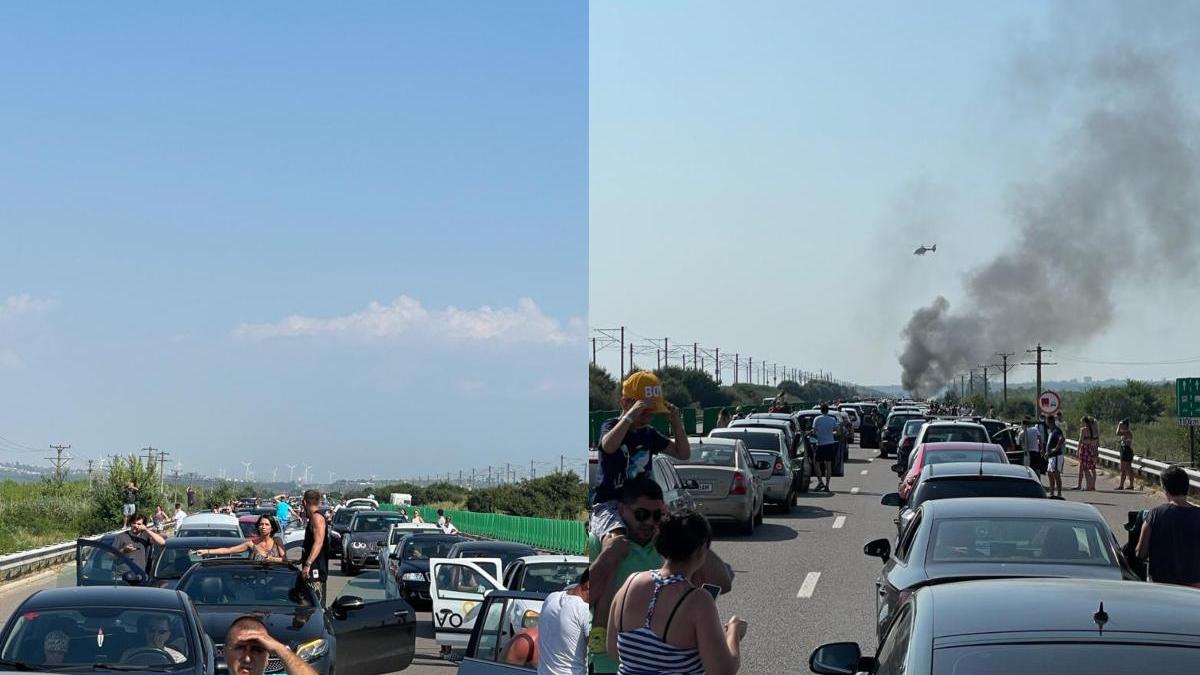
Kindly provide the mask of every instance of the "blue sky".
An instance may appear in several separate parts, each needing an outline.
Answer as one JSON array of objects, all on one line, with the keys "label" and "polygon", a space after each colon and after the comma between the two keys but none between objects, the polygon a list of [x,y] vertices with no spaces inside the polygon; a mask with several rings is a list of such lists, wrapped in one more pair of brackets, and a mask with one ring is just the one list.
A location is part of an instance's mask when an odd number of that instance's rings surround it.
[{"label": "blue sky", "polygon": [[86,3],[28,3],[0,8],[0,230],[0,435],[22,446],[69,442],[80,459],[153,445],[173,452],[185,469],[241,471],[240,460],[254,461],[260,479],[274,466],[310,462],[319,476],[412,475],[533,460],[557,463],[560,453],[582,455],[586,402],[581,371],[587,296],[587,9],[581,2],[367,3],[346,11],[319,4],[112,8]]},{"label": "blue sky", "polygon": [[[899,383],[899,331],[914,310],[941,294],[957,302],[964,273],[1012,245],[1008,200],[1012,184],[1039,179],[1065,150],[1058,136],[1077,119],[1068,103],[1021,99],[1013,89],[1012,60],[1020,47],[1060,33],[1084,43],[1144,22],[1147,36],[1157,36],[1176,5],[1130,6],[1122,14],[1098,3],[902,3],[868,2],[645,3],[629,0],[591,5],[591,85],[590,320],[592,327],[624,326],[637,335],[702,346],[813,370],[820,368],[857,383]],[[1098,360],[1170,359],[1197,356],[1194,337],[1200,322],[1175,311],[1183,288],[1120,288],[1121,319],[1075,355]],[[1177,368],[1108,367],[1062,361],[1053,376],[1175,377]],[[915,259],[911,252],[920,244],[939,243],[937,254]],[[609,349],[600,362],[615,371],[618,353]],[[1015,370],[1010,378],[1033,378],[1029,368]],[[1196,101],[1194,85],[1181,92]]]}]

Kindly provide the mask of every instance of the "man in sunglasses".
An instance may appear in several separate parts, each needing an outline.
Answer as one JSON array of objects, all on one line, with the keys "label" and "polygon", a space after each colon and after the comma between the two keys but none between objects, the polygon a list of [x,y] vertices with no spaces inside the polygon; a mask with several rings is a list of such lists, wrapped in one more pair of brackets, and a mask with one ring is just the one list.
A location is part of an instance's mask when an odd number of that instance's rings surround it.
[{"label": "man in sunglasses", "polygon": [[[588,551],[592,561],[589,569],[593,625],[588,642],[593,673],[618,673],[618,663],[607,655],[607,624],[610,607],[617,591],[629,577],[638,572],[660,569],[665,561],[654,546],[659,524],[665,513],[662,488],[649,477],[642,476],[625,482],[619,507],[621,517],[626,525],[624,544],[620,549],[602,545],[595,532],[589,536]],[[712,584],[718,586],[724,594],[731,589],[731,576],[729,567],[713,552],[709,551],[705,565],[690,581],[697,586]],[[605,565],[616,571],[604,587],[596,585],[593,569],[601,565]]]}]

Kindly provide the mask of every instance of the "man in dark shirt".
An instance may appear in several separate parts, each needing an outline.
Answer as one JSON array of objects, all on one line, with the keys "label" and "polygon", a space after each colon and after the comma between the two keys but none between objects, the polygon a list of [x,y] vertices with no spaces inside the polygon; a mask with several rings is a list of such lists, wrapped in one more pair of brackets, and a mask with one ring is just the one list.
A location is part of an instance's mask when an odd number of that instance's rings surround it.
[{"label": "man in dark shirt", "polygon": [[[595,587],[605,589],[610,587],[618,565],[628,551],[628,542],[625,538],[626,526],[621,517],[619,508],[625,482],[639,478],[652,478],[652,461],[655,454],[665,453],[686,461],[690,456],[688,436],[678,409],[664,400],[661,383],[657,376],[647,371],[637,371],[623,382],[621,403],[622,416],[608,420],[601,425],[598,482],[592,493],[589,530],[602,544],[602,550],[614,549],[600,565],[593,565],[589,573]],[[607,616],[596,616],[589,642],[594,650],[604,650]],[[667,438],[650,425],[655,414],[668,414],[673,438]]]},{"label": "man in dark shirt", "polygon": [[186,499],[189,512],[194,509],[196,501],[196,496],[193,486],[188,486],[186,493]]},{"label": "man in dark shirt", "polygon": [[130,518],[129,530],[118,535],[114,541],[114,548],[127,556],[144,571],[147,567],[148,555],[151,544],[164,545],[166,540],[158,533],[153,531],[146,527],[145,518],[142,514],[135,513]]},{"label": "man in dark shirt", "polygon": [[135,514],[136,510],[137,495],[140,490],[131,479],[126,485],[122,492],[123,502],[123,527],[129,527],[131,517]]},{"label": "man in dark shirt", "polygon": [[1171,466],[1163,471],[1161,478],[1168,502],[1150,510],[1143,521],[1136,552],[1137,558],[1144,559],[1149,558],[1149,574],[1151,582],[1184,585],[1200,588],[1200,508],[1190,504],[1187,499],[1189,488],[1189,476],[1180,466]]},{"label": "man in dark shirt", "polygon": [[325,518],[321,517],[319,509],[321,498],[320,490],[310,489],[303,493],[303,507],[308,519],[303,544],[301,557],[303,578],[308,581],[318,596],[319,601],[323,607],[326,600],[329,549],[328,542],[328,532]]}]

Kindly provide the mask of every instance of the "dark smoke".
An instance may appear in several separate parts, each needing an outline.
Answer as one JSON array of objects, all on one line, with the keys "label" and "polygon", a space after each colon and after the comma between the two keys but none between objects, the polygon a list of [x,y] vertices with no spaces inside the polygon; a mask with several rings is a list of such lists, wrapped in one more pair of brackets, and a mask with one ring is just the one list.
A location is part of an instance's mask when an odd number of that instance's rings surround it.
[{"label": "dark smoke", "polygon": [[[995,351],[1021,351],[1039,341],[1061,347],[1082,345],[1109,326],[1115,317],[1114,290],[1127,284],[1160,283],[1194,275],[1200,241],[1200,165],[1195,120],[1176,90],[1174,77],[1196,72],[1183,63],[1190,54],[1167,46],[1171,41],[1139,37],[1149,32],[1137,32],[1104,42],[1069,60],[1051,50],[1022,55],[1020,84],[1027,91],[1044,91],[1054,81],[1076,93],[1070,117],[1079,121],[1055,147],[1056,167],[1039,183],[1013,186],[1008,202],[1014,238],[1010,247],[965,278],[965,304],[953,310],[942,296],[914,313],[903,332],[906,345],[900,357],[905,389],[931,395],[951,382],[959,372],[991,361]],[[1192,27],[1200,24],[1199,12],[1187,12]]]}]

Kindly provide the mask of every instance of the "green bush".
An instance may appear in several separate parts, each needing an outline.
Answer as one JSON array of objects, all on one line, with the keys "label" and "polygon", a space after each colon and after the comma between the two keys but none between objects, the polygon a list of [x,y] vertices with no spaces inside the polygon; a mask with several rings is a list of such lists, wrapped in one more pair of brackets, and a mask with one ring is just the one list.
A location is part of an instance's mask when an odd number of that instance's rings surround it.
[{"label": "green bush", "polygon": [[565,474],[555,473],[514,484],[507,484],[485,489],[472,491],[466,499],[467,510],[475,512],[492,512],[520,516],[574,520],[586,503],[587,491],[579,476],[574,471]]},{"label": "green bush", "polygon": [[20,483],[6,481],[0,484],[0,524],[0,554],[12,553],[70,540],[86,534],[94,534],[102,530],[88,530],[84,524],[91,512],[88,496],[89,490],[87,481],[65,482],[57,485],[51,482],[33,483]]},{"label": "green bush", "polygon": [[84,528],[93,533],[108,531],[122,526],[123,491],[127,481],[133,480],[140,489],[137,496],[137,511],[149,519],[156,506],[162,505],[167,507],[163,492],[159,489],[159,478],[152,465],[148,465],[138,455],[112,456],[108,472],[97,475],[91,490],[91,511],[84,522]]},{"label": "green bush", "polygon": [[618,408],[619,390],[618,383],[606,370],[593,364],[589,364],[589,410],[593,411],[600,410],[613,410]]}]

